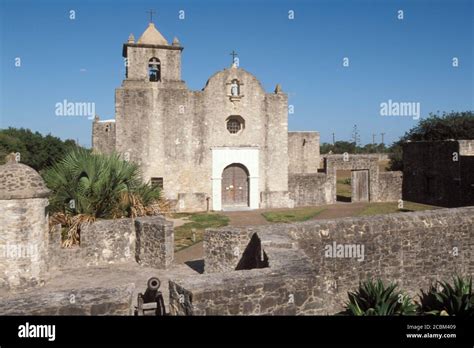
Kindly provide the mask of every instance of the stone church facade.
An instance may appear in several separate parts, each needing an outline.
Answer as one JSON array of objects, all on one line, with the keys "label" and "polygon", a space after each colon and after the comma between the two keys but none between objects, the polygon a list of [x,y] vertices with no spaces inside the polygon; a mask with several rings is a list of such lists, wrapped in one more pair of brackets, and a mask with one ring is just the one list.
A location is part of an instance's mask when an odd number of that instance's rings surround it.
[{"label": "stone church facade", "polygon": [[[176,201],[176,209],[182,211],[235,209],[242,208],[293,207],[293,202],[288,193],[288,178],[290,162],[288,150],[292,137],[288,132],[288,97],[278,85],[273,92],[267,93],[257,78],[235,64],[211,76],[201,91],[189,91],[181,77],[181,54],[183,49],[176,37],[170,45],[151,22],[143,35],[135,42],[133,34],[123,46],[123,55],[127,62],[126,76],[115,95],[115,120],[94,119],[92,141],[94,151],[105,153],[117,152],[126,159],[139,164],[144,178],[163,187],[164,194],[168,199]],[[294,133],[293,151],[298,152],[301,134],[306,134],[307,151],[293,158],[310,158],[316,169],[319,162],[319,134],[315,132]]]}]

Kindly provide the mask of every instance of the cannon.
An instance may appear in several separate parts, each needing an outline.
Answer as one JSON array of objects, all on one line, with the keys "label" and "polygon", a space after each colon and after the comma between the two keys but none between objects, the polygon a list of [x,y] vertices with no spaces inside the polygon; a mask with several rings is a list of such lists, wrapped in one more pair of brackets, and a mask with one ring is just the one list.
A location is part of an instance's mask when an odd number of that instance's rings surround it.
[{"label": "cannon", "polygon": [[166,315],[164,301],[162,293],[158,290],[161,284],[160,280],[156,277],[153,277],[148,280],[147,284],[147,288],[144,294],[138,293],[137,304],[135,311],[135,316],[142,316],[149,315],[162,316]]}]

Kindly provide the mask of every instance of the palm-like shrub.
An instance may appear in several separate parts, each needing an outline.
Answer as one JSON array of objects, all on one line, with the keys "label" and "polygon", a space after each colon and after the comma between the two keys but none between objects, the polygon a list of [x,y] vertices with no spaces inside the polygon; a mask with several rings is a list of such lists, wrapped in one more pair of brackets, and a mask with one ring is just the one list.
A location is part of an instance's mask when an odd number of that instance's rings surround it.
[{"label": "palm-like shrub", "polygon": [[440,282],[438,281],[436,285],[431,285],[426,293],[421,289],[420,301],[418,304],[418,309],[421,314],[430,315],[444,315],[467,316],[474,316],[474,295],[472,291],[472,277],[468,278],[464,278],[457,276],[453,278],[453,286],[447,282]]},{"label": "palm-like shrub", "polygon": [[113,218],[141,216],[154,214],[158,211],[157,202],[160,197],[159,189],[143,183],[137,165],[123,160],[116,154],[112,155],[95,154],[83,149],[78,149],[67,154],[64,158],[45,171],[43,175],[46,184],[52,191],[50,202],[51,221],[55,224],[59,223],[69,228],[67,244],[77,243],[80,223],[93,221],[98,218]]},{"label": "palm-like shrub", "polygon": [[348,292],[349,301],[346,303],[345,310],[340,313],[344,315],[365,316],[378,316],[401,315],[412,315],[416,314],[416,306],[410,297],[397,290],[397,284],[390,284],[386,287],[381,280],[374,281],[368,280],[359,284],[359,288],[354,292]]}]

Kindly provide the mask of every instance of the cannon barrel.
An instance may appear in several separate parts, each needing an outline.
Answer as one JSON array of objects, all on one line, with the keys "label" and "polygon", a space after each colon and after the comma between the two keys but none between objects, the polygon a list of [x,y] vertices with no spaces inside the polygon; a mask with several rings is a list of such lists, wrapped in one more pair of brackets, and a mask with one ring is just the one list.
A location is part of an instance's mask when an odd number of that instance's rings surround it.
[{"label": "cannon barrel", "polygon": [[146,303],[155,302],[158,294],[158,290],[161,284],[160,280],[156,277],[153,277],[148,280],[147,284],[147,288],[143,296],[144,303]]}]

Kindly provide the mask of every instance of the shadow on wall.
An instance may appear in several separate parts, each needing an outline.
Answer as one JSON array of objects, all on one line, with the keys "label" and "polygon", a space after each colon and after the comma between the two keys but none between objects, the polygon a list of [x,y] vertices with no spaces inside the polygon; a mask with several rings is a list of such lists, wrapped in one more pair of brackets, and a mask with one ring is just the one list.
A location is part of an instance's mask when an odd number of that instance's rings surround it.
[{"label": "shadow on wall", "polygon": [[255,232],[252,236],[250,241],[243,253],[242,257],[234,270],[248,270],[253,269],[264,268],[269,267],[268,256],[262,248],[260,239]]}]

